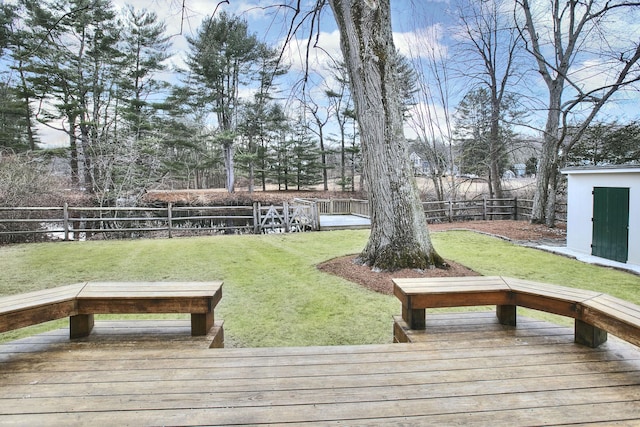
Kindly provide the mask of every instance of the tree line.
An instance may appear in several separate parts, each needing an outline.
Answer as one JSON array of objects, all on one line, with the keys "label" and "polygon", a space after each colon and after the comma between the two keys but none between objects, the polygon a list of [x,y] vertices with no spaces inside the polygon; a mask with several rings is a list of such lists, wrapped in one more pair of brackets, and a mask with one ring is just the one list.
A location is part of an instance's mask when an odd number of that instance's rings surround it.
[{"label": "tree line", "polygon": [[[253,34],[244,19],[221,10],[203,20],[197,31],[187,39],[189,48],[182,67],[169,67],[172,45],[165,25],[154,12],[129,6],[118,12],[109,0],[22,0],[0,6],[0,43],[3,67],[0,108],[0,146],[12,152],[38,153],[43,126],[66,135],[66,147],[47,151],[46,156],[65,158],[71,185],[84,188],[105,205],[124,195],[134,198],[153,186],[198,188],[223,187],[231,191],[240,180],[251,190],[275,183],[279,189],[296,189],[322,183],[326,190],[331,173],[346,191],[356,189],[355,177],[362,172],[361,120],[357,120],[349,64],[338,61],[329,71],[329,82],[299,95],[296,102],[283,103],[283,98],[290,98],[290,88],[281,86],[289,69],[282,59],[282,46],[270,46]],[[503,197],[502,175],[516,163],[525,163],[536,176],[534,221],[552,223],[560,167],[571,165],[636,162],[639,154],[637,122],[597,122],[598,114],[614,95],[638,81],[638,41],[620,37],[608,23],[636,16],[638,4],[632,2],[566,1],[533,6],[526,0],[479,2],[462,0],[449,10],[457,23],[457,43],[449,48],[456,54],[440,52],[438,43],[425,43],[427,38],[412,40],[415,51],[402,56],[394,50],[389,71],[398,84],[403,123],[416,134],[407,142],[424,160],[438,200],[455,199],[456,175],[473,174],[488,180],[490,197]],[[594,57],[598,60],[597,70],[607,76],[600,85],[585,85],[577,69]],[[517,133],[519,128],[534,127],[531,111],[547,114],[536,138]],[[523,92],[523,80],[538,77],[547,89],[546,95]],[[314,6],[320,10],[326,3],[320,0]],[[456,85],[464,87],[460,97]]]},{"label": "tree line", "polygon": [[166,26],[154,12],[129,6],[118,12],[109,0],[34,1],[21,0],[16,4],[3,4],[1,45],[3,65],[0,108],[1,146],[5,152],[37,154],[44,142],[39,135],[49,128],[65,136],[66,147],[39,151],[40,155],[63,157],[68,161],[67,173],[73,186],[83,188],[106,204],[124,195],[134,199],[151,186],[198,188],[224,187],[233,192],[238,169],[250,189],[274,183],[281,189],[298,189],[328,181],[326,171],[342,160],[340,180],[345,188],[351,185],[355,169],[347,164],[355,165],[358,145],[346,82],[325,91],[334,108],[327,110],[340,119],[343,126],[340,136],[320,135],[323,143],[319,144],[310,121],[327,121],[307,105],[289,112],[275,97],[282,96],[276,82],[288,69],[278,61],[280,48],[267,45],[250,32],[246,21],[223,11],[204,20],[196,33],[187,39],[189,47],[184,66],[170,68],[171,42]]}]

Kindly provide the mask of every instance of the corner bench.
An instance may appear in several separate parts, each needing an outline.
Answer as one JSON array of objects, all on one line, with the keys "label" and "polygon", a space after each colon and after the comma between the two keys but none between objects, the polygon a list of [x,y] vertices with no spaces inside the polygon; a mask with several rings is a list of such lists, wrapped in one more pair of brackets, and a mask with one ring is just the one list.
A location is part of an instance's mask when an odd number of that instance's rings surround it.
[{"label": "corner bench", "polygon": [[405,322],[407,328],[418,330],[426,328],[425,314],[427,308],[433,308],[490,305],[496,305],[496,314],[501,324],[516,326],[516,307],[520,306],[565,316],[575,319],[575,342],[584,345],[595,348],[607,340],[607,331],[635,345],[640,347],[640,307],[634,304],[603,293],[506,277],[492,276],[474,277],[394,279],[394,293],[402,304],[402,319],[396,319],[394,326],[394,341],[405,342],[410,339],[402,332],[402,325],[398,322]]},{"label": "corner bench", "polygon": [[[222,281],[211,282],[88,282],[3,297],[0,297],[0,333],[15,329],[66,317],[70,318],[70,339],[88,336],[94,325],[94,314],[172,313],[191,313],[191,336],[207,335],[214,326],[214,308],[221,299],[222,293]],[[222,326],[220,325],[214,340],[214,346],[222,346]]]}]

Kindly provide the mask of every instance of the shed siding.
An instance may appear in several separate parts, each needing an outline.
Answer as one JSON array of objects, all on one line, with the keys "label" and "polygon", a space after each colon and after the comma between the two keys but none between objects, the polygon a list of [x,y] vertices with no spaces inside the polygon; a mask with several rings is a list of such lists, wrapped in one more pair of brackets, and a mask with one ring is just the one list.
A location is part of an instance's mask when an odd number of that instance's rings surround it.
[{"label": "shed siding", "polygon": [[593,205],[593,187],[612,187],[629,188],[629,243],[628,264],[640,265],[640,170],[629,172],[621,172],[615,171],[607,173],[600,171],[574,173],[570,171],[563,172],[568,175],[568,204],[567,227],[567,247],[572,250],[589,255],[591,254]]}]

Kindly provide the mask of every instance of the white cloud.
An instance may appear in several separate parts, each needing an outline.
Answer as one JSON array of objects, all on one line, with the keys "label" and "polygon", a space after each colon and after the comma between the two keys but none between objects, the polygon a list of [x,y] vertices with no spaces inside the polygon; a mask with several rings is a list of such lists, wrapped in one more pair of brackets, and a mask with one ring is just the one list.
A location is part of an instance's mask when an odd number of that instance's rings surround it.
[{"label": "white cloud", "polygon": [[305,71],[308,69],[315,71],[319,71],[327,68],[342,58],[339,32],[336,30],[332,32],[322,32],[319,34],[317,46],[315,44],[315,36],[310,45],[307,39],[296,38],[290,41],[285,48],[284,57],[285,63],[290,64],[292,71]]},{"label": "white cloud", "polygon": [[429,59],[434,58],[437,60],[445,59],[448,55],[448,48],[443,42],[445,31],[444,25],[436,24],[427,27],[419,28],[413,31],[393,34],[395,47],[404,55],[409,58],[420,58]]}]

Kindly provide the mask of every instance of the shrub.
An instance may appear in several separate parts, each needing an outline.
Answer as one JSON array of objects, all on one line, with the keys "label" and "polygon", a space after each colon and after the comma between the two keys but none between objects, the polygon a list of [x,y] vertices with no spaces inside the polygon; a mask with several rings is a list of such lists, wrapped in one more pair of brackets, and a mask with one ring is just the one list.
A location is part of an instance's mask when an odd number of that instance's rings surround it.
[{"label": "shrub", "polygon": [[[62,192],[63,180],[53,175],[50,171],[49,162],[42,156],[32,153],[17,154],[6,152],[0,152],[0,207],[62,206],[63,201],[61,196]],[[34,231],[43,229],[39,222],[0,222],[0,232],[15,231]],[[26,234],[0,234],[0,243],[15,243],[48,239],[46,234],[28,233]],[[0,219],[16,219],[31,215],[35,218],[40,218],[47,215],[47,211],[35,213],[1,210]]]}]

